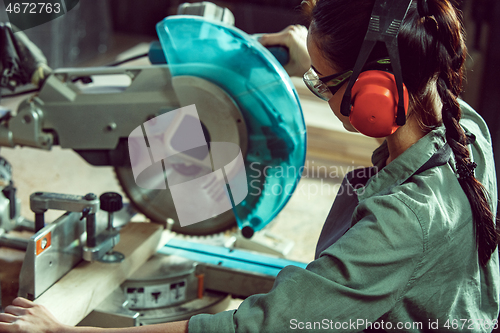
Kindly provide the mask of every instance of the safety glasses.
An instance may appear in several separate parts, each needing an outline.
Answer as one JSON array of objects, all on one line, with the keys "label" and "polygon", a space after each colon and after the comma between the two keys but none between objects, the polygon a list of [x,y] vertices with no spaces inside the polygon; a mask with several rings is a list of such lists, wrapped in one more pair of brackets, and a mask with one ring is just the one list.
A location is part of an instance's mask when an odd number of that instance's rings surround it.
[{"label": "safety glasses", "polygon": [[304,74],[303,79],[307,87],[318,97],[328,102],[333,96],[342,86],[344,82],[349,79],[352,73],[352,70],[345,71],[332,75],[320,78],[312,66],[308,71]]},{"label": "safety glasses", "polygon": [[[318,97],[328,102],[333,96],[351,76],[354,70],[348,70],[332,75],[320,78],[312,66],[304,75],[303,79],[307,87]],[[382,58],[369,63],[365,65],[362,71],[377,69],[386,71],[390,71],[390,60],[387,58]]]}]

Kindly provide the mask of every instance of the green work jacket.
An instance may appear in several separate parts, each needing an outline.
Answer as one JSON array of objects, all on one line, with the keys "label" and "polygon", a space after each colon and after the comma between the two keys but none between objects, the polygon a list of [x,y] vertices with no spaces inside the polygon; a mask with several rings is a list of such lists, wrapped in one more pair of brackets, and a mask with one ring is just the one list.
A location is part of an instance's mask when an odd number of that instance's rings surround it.
[{"label": "green work jacket", "polygon": [[[445,128],[441,126],[430,132],[385,167],[388,147],[384,144],[374,152],[372,160],[377,171],[364,182],[348,174],[349,185],[357,200],[351,216],[350,226],[337,237],[329,237],[335,230],[325,227],[320,239],[318,258],[310,263],[305,269],[287,265],[279,274],[270,293],[250,296],[237,309],[213,315],[202,314],[192,317],[189,322],[189,332],[358,332],[373,329],[402,332],[490,332],[496,321],[499,309],[499,277],[498,248],[485,268],[479,264],[470,204],[458,181],[452,155],[440,159],[446,151]],[[492,208],[496,214],[497,191],[490,136],[486,124],[468,105],[461,101],[462,115],[461,125],[467,131],[474,134],[476,139],[469,147],[477,165],[475,175],[490,194]],[[333,208],[329,220],[337,214]],[[337,213],[342,215],[342,206]]]}]

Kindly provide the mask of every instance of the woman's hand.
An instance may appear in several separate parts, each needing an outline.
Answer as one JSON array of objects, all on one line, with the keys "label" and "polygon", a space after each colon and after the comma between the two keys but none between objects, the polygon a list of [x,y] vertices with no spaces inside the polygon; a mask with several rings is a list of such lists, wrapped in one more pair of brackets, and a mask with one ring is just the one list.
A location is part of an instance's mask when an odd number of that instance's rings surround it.
[{"label": "woman's hand", "polygon": [[302,76],[310,67],[311,63],[307,48],[307,36],[308,32],[307,28],[301,25],[292,25],[277,33],[267,34],[260,37],[259,42],[265,46],[282,45],[288,47],[290,54],[290,62],[284,66],[285,69],[290,76]]},{"label": "woman's hand", "polygon": [[5,313],[0,313],[0,332],[29,333],[49,333],[69,332],[72,328],[59,323],[55,317],[42,305],[38,305],[24,298],[18,297],[11,304],[5,308]]},{"label": "woman's hand", "polygon": [[44,306],[36,304],[24,298],[18,297],[11,304],[5,308],[5,313],[0,313],[0,333],[95,333],[113,332],[118,333],[162,333],[166,332],[175,333],[184,333],[188,332],[188,320],[152,325],[133,327],[128,327],[115,329],[111,328],[110,329],[91,327],[75,327],[61,324]]}]

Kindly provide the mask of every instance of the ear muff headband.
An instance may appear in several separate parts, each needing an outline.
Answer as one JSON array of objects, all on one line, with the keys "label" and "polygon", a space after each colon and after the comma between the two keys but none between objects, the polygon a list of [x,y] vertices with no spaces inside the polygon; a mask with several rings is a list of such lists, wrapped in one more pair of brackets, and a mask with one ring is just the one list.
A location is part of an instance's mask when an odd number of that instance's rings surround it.
[{"label": "ear muff headband", "polygon": [[401,67],[399,56],[397,38],[401,24],[404,19],[411,4],[411,0],[376,0],[371,15],[368,29],[363,42],[350,79],[342,100],[341,107],[341,113],[345,116],[350,116],[351,112],[352,93],[352,89],[358,78],[364,65],[377,42],[384,42],[386,46],[392,66],[396,83],[398,100],[396,116],[396,127],[404,125],[406,121],[406,112],[408,104],[408,94],[404,92]]}]

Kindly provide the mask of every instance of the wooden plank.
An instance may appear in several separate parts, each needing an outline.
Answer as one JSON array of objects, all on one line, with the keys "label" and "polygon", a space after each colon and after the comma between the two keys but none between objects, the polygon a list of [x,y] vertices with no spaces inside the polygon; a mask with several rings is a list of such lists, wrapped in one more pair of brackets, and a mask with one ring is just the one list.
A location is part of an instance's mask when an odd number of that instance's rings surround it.
[{"label": "wooden plank", "polygon": [[121,231],[120,242],[114,249],[125,255],[125,260],[121,263],[112,264],[97,262],[82,262],[67,274],[53,286],[34,301],[43,305],[62,323],[70,325],[76,325],[94,309],[118,286],[123,282],[155,252],[159,243],[162,232],[162,227],[152,223],[130,223]]},{"label": "wooden plank", "polygon": [[343,165],[351,168],[359,168],[371,165],[371,157],[372,153],[380,144],[376,139],[345,131],[341,132],[313,126],[307,126],[308,145],[307,150],[307,160],[314,161],[319,165]]},{"label": "wooden plank", "polygon": [[[25,251],[17,250],[4,247],[0,247],[0,282],[1,306],[4,308],[12,303],[12,302],[17,296],[19,285],[19,275],[25,255]],[[11,232],[11,234],[20,235],[16,232]]]}]

